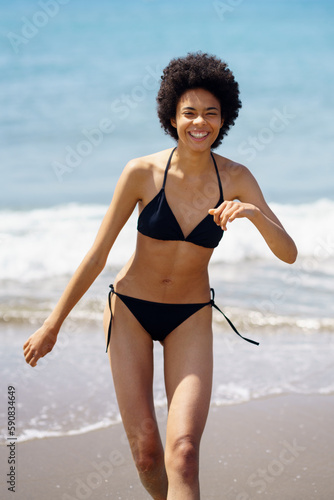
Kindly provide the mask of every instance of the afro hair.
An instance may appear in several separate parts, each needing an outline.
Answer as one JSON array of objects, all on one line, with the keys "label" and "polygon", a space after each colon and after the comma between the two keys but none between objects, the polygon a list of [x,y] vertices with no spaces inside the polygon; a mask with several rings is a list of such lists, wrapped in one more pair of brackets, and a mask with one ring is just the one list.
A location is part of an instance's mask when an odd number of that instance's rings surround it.
[{"label": "afro hair", "polygon": [[175,118],[177,105],[180,98],[185,92],[191,89],[201,88],[210,92],[219,100],[221,108],[221,114],[224,119],[224,123],[215,142],[211,145],[212,149],[218,147],[221,143],[223,138],[234,124],[241,107],[241,102],[239,99],[239,87],[232,73],[226,63],[214,56],[200,52],[195,53],[189,53],[184,57],[172,59],[163,72],[161,84],[157,97],[157,110],[159,119],[162,127],[167,135],[168,134],[178,141],[177,130],[171,125],[171,119]]}]

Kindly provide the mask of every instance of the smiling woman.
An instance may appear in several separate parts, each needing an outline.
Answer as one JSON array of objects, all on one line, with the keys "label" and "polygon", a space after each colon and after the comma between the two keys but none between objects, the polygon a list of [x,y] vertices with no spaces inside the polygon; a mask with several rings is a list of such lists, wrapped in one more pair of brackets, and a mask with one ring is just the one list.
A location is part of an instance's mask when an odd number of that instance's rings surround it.
[{"label": "smiling woman", "polygon": [[[163,128],[178,142],[176,147],[131,160],[125,167],[118,182],[109,208],[104,218],[94,243],[69,283],[55,308],[42,327],[30,337],[23,347],[26,361],[32,366],[54,346],[62,323],[105,266],[110,251],[120,231],[138,203],[139,213],[136,250],[129,261],[118,274],[109,294],[104,314],[104,324],[107,346],[120,412],[140,478],[147,491],[156,500],[196,500],[200,499],[199,480],[199,448],[209,409],[212,383],[213,354],[212,349],[212,307],[218,308],[214,301],[214,293],[209,284],[208,265],[214,249],[219,244],[228,221],[244,217],[254,224],[276,256],[287,263],[296,259],[296,246],[268,206],[256,181],[247,168],[211,151],[218,146],[237,116],[240,106],[238,86],[226,64],[214,57],[199,53],[173,60],[164,72],[158,98],[158,112]],[[162,444],[155,413],[153,395],[153,343],[156,339],[163,344],[165,385],[168,404],[168,416],[165,451]],[[198,192],[201,196],[201,207],[196,202]]]},{"label": "smiling woman", "polygon": [[191,145],[198,144],[202,144],[209,140],[211,145],[215,142],[224,123],[224,119],[221,115],[221,107],[217,98],[208,91],[201,89],[193,89],[184,93],[179,100],[176,110],[176,117],[171,119],[171,124],[176,129],[179,141],[179,148],[185,140]]},{"label": "smiling woman", "polygon": [[217,99],[211,106],[217,109],[217,100],[220,105],[217,110],[224,122],[216,141],[212,143],[211,148],[214,149],[220,145],[223,138],[234,124],[241,107],[241,102],[239,99],[239,87],[232,73],[225,62],[221,61],[214,56],[196,53],[181,59],[173,59],[165,69],[163,73],[161,86],[157,97],[158,107],[158,115],[162,126],[167,134],[178,140],[177,130],[172,129],[176,126],[171,122],[171,118],[175,118],[175,113],[181,97],[190,89],[204,89]]}]

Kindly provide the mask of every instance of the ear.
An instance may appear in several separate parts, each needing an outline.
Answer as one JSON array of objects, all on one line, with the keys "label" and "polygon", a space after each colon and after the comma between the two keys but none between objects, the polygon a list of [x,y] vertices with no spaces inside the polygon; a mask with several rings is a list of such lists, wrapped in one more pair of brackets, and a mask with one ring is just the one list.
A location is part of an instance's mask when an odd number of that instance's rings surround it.
[{"label": "ear", "polygon": [[171,118],[170,120],[171,124],[174,128],[177,128],[176,119],[175,118]]},{"label": "ear", "polygon": [[223,119],[225,118],[222,118],[220,127],[221,129],[223,125],[225,120]]}]

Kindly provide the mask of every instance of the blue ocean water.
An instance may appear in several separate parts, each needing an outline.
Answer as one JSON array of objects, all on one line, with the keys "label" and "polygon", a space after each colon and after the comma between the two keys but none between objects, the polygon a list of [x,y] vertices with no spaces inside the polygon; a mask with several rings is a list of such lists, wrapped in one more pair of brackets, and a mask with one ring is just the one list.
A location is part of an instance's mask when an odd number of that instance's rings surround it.
[{"label": "blue ocean water", "polygon": [[[156,97],[162,70],[170,59],[197,50],[212,53],[227,61],[239,82],[243,105],[238,120],[216,152],[247,165],[256,177],[268,201],[298,245],[299,257],[292,267],[275,261],[254,228],[242,220],[230,227],[213,256],[210,273],[218,302],[245,333],[262,339],[264,350],[253,352],[233,341],[218,316],[214,316],[216,357],[224,360],[224,369],[217,363],[212,404],[229,404],[286,392],[330,394],[334,391],[334,377],[330,367],[333,348],[334,190],[333,147],[334,126],[333,3],[328,0],[279,0],[174,1],[150,0],[132,1],[44,0],[34,1],[0,2],[0,301],[2,358],[1,379],[21,386],[21,435],[25,438],[60,434],[109,424],[119,418],[114,395],[101,406],[92,404],[103,397],[97,388],[107,376],[108,364],[101,362],[89,383],[90,408],[78,396],[87,382],[84,375],[104,351],[101,320],[108,284],[133,251],[135,240],[135,215],[128,223],[112,251],[105,271],[73,313],[64,331],[72,350],[61,348],[33,377],[22,361],[21,345],[47,315],[69,278],[88,249],[110,201],[118,177],[129,159],[173,146],[173,141],[162,132],[156,114]],[[51,383],[60,366],[73,385],[66,398],[71,412],[64,407],[63,390]],[[163,377],[157,373],[156,401],[163,406]],[[78,375],[75,360],[79,354],[84,359]],[[161,351],[157,349],[157,362],[161,362]],[[47,387],[48,400],[42,396]]]},{"label": "blue ocean water", "polygon": [[[127,2],[100,0],[94,3],[84,0],[15,1],[0,4],[1,134],[1,207],[20,208],[55,205],[68,202],[89,203],[109,203],[115,182],[125,164],[130,158],[171,146],[171,140],[161,131],[155,111],[155,101],[161,71],[171,58],[199,50],[215,54],[228,62],[240,84],[243,108],[234,127],[218,151],[250,167],[257,177],[269,201],[284,203],[310,202],[325,197],[333,199],[334,185],[332,163],[334,126],[332,121],[334,68],[332,62],[334,39],[332,27],[334,6],[329,0],[268,1],[262,0],[214,2],[145,0]],[[69,170],[59,177],[55,161],[67,166]],[[100,138],[92,133],[107,121],[108,125]]]}]

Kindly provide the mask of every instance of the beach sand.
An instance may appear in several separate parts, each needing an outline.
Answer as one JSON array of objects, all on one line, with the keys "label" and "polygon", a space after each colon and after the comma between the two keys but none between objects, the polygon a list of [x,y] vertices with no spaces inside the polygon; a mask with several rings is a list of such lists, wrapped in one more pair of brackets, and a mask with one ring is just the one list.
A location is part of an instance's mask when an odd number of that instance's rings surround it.
[{"label": "beach sand", "polygon": [[[330,500],[334,498],[334,440],[332,426],[334,411],[334,396],[281,395],[276,397],[235,405],[211,408],[201,447],[201,498],[207,500],[244,500],[268,498],[274,500]],[[7,453],[6,447],[1,446],[1,499],[14,498],[21,500],[94,500],[106,498],[121,500],[143,500],[149,499],[137,476],[121,423],[108,428],[80,435],[23,442],[17,445],[17,463],[16,494],[8,492],[4,477]],[[162,419],[159,423],[163,435],[165,423]]]}]

